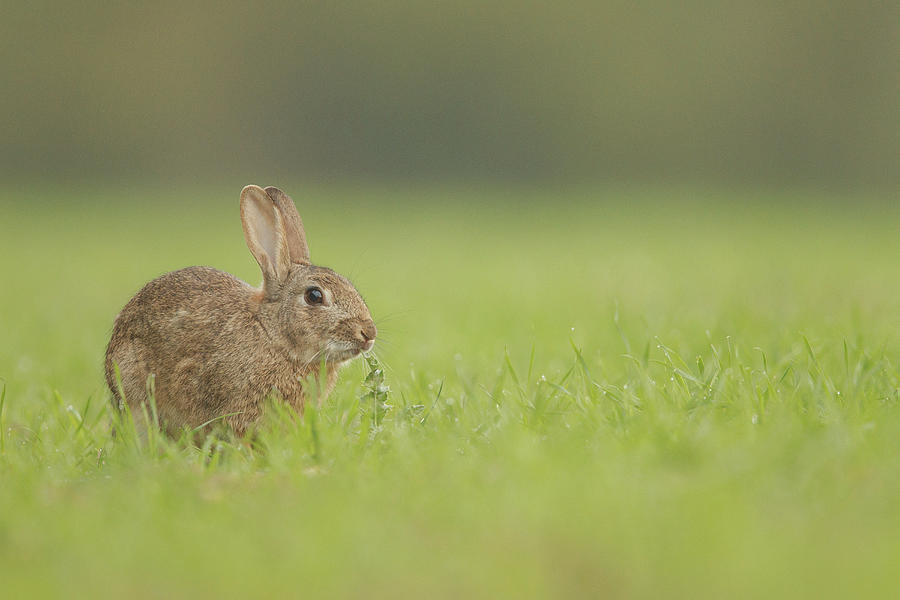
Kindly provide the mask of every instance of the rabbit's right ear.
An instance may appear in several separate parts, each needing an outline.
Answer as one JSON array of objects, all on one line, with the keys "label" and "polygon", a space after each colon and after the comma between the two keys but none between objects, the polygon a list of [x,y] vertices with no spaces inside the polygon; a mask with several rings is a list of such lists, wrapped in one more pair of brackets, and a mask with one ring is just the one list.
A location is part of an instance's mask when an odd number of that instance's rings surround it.
[{"label": "rabbit's right ear", "polygon": [[290,264],[289,251],[287,245],[284,225],[279,211],[270,197],[263,189],[255,185],[247,185],[241,192],[240,210],[243,229],[247,245],[261,268],[264,279],[264,286],[270,289],[284,282],[288,275]]},{"label": "rabbit's right ear", "polygon": [[270,186],[265,188],[266,193],[270,196],[281,214],[284,227],[286,241],[289,251],[291,261],[298,264],[307,265],[311,264],[308,245],[306,239],[305,230],[295,204],[292,199],[279,188]]}]

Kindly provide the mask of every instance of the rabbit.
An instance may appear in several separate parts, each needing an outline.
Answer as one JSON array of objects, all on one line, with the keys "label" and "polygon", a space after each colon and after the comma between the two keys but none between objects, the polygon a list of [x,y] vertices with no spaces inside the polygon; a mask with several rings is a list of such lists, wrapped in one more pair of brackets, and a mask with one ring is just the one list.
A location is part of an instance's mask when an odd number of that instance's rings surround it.
[{"label": "rabbit", "polygon": [[149,394],[153,394],[159,423],[169,435],[175,437],[186,428],[200,430],[222,420],[240,437],[260,418],[266,398],[273,393],[301,413],[306,399],[305,382],[315,377],[320,402],[333,390],[340,366],[373,347],[377,331],[368,307],[351,282],[330,269],[311,265],[304,227],[293,201],[278,188],[247,185],[240,194],[240,212],[246,244],[262,270],[263,284],[257,289],[227,273],[208,267],[196,266],[170,272],[146,284],[124,307],[115,320],[105,359],[105,375],[117,409],[127,404],[136,418],[144,413]]}]

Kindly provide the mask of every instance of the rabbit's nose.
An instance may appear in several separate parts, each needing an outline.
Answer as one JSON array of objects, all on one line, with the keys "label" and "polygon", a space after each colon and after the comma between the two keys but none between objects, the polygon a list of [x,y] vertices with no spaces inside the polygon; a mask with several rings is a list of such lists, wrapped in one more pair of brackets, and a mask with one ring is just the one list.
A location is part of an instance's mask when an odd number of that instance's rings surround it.
[{"label": "rabbit's nose", "polygon": [[374,340],[377,334],[377,330],[373,320],[369,320],[364,322],[359,330],[358,334],[361,339],[365,342],[370,342]]}]

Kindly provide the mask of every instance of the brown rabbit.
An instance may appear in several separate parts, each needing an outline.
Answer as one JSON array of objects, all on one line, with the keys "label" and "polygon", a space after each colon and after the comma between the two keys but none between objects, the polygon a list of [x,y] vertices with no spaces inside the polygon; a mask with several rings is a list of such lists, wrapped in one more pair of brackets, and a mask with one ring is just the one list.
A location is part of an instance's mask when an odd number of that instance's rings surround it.
[{"label": "brown rabbit", "polygon": [[258,290],[227,273],[208,267],[191,267],[166,274],[148,283],[129,301],[117,317],[106,353],[105,369],[107,382],[119,409],[127,402],[135,416],[142,414],[152,385],[160,424],[172,435],[222,418],[240,436],[259,418],[265,398],[274,392],[299,412],[304,406],[304,380],[311,375],[318,378],[323,359],[327,381],[322,386],[323,399],[335,385],[338,368],[347,361],[372,348],[377,330],[365,303],[351,282],[329,269],[311,265],[303,224],[292,200],[278,188],[249,185],[241,191],[240,211],[246,242],[263,272],[263,285]]}]

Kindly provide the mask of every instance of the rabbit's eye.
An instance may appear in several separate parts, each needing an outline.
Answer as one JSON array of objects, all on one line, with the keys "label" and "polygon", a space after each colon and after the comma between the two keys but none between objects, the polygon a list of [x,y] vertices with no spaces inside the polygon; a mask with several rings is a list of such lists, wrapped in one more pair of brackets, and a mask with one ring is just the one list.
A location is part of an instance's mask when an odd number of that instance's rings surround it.
[{"label": "rabbit's eye", "polygon": [[322,304],[324,297],[322,292],[320,288],[314,287],[309,287],[305,292],[304,298],[307,304],[313,305],[316,304]]}]

